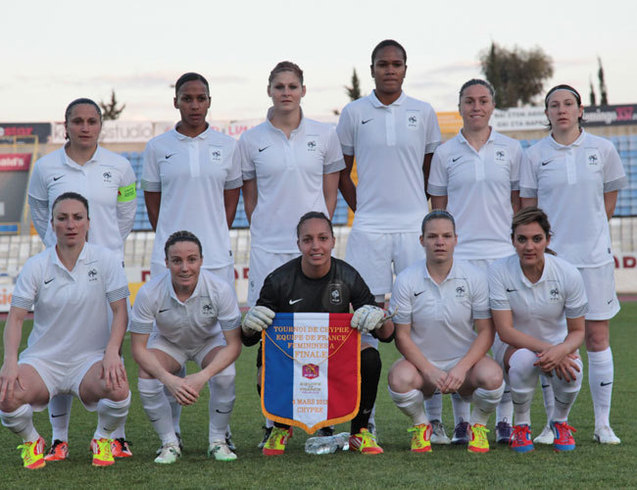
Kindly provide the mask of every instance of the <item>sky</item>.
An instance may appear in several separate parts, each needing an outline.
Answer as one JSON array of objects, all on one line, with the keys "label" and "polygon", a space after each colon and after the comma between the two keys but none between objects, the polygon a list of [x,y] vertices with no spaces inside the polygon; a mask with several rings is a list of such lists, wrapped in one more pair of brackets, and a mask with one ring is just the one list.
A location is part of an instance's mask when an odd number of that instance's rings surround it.
[{"label": "sky", "polygon": [[437,111],[455,111],[459,87],[469,78],[480,77],[479,55],[493,41],[505,47],[540,48],[554,61],[554,76],[544,88],[563,82],[577,87],[585,102],[589,102],[589,79],[597,86],[597,56],[602,58],[610,104],[637,103],[637,41],[634,36],[637,5],[633,0],[532,1],[528,2],[454,0],[450,1],[402,0],[395,1],[305,0],[188,0],[184,1],[112,0],[105,2],[69,0],[6,0],[2,6],[0,89],[0,122],[62,121],[66,105],[78,96],[108,101],[112,89],[126,106],[121,120],[173,121],[179,118],[172,102],[174,81],[185,71],[197,71],[211,82],[212,107],[208,119],[225,120],[264,118],[270,103],[266,93],[267,75],[278,61],[293,60],[304,70],[307,93],[303,101],[305,115],[325,116],[349,102],[343,86],[350,84],[353,68],[358,71],[364,95],[374,89],[369,69],[371,51],[378,42],[389,37],[398,40],[406,49],[408,70],[403,89],[411,96],[430,102]]}]

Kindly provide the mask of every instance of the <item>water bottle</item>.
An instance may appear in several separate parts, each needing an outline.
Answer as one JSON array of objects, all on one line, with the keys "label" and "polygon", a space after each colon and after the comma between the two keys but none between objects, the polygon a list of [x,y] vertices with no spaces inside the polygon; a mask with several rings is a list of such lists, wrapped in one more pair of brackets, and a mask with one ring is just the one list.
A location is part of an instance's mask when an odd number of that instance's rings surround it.
[{"label": "water bottle", "polygon": [[305,443],[305,452],[309,454],[314,454],[318,455],[335,453],[338,449],[346,450],[350,449],[348,443],[350,434],[347,432],[343,432],[332,436],[316,437],[308,438]]}]

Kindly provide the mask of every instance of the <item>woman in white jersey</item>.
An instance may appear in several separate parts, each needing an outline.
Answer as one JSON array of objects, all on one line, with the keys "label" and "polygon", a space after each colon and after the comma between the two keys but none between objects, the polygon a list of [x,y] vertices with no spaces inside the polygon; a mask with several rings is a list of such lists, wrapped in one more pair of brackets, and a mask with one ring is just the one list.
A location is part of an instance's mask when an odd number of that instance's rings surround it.
[{"label": "woman in white jersey", "polygon": [[289,61],[277,63],[269,75],[267,91],[272,100],[272,106],[268,111],[266,121],[244,133],[239,142],[241,153],[245,212],[250,223],[251,238],[248,304],[254,307],[265,278],[273,270],[299,255],[296,243],[295,226],[301,216],[310,211],[322,212],[332,218],[335,209],[338,190],[339,173],[345,166],[338,138],[333,126],[305,118],[300,103],[307,90],[303,82],[303,73],[299,66]]},{"label": "woman in white jersey", "polygon": [[[64,124],[67,141],[63,147],[45,156],[36,162],[29,184],[28,196],[33,224],[46,247],[55,246],[56,238],[51,225],[52,204],[59,195],[69,191],[79,193],[87,198],[91,208],[91,231],[88,241],[107,248],[118,254],[123,265],[124,259],[124,243],[133,226],[137,204],[135,174],[127,159],[98,145],[98,140],[102,127],[102,114],[98,105],[89,98],[78,98],[66,107]],[[52,398],[49,405],[49,414],[52,427],[52,446],[45,459],[49,461],[65,460],[68,455],[68,430],[73,396],[61,395]],[[121,432],[115,435],[113,452],[116,457],[132,457],[122,426]]]},{"label": "woman in white jersey", "polygon": [[627,185],[627,181],[619,155],[610,141],[587,133],[581,127],[583,112],[580,94],[569,85],[558,85],[549,91],[545,99],[545,110],[551,131],[549,135],[527,150],[521,171],[520,186],[523,207],[536,205],[545,210],[555,231],[552,247],[559,255],[577,267],[582,275],[591,307],[586,316],[586,346],[588,354],[589,380],[595,415],[594,440],[605,444],[619,444],[620,440],[611,429],[609,420],[613,379],[613,361],[609,341],[609,321],[621,309],[615,292],[614,265],[608,221],[613,215],[619,190]]},{"label": "woman in white jersey", "polygon": [[[433,156],[428,186],[433,209],[446,209],[455,217],[458,234],[458,244],[455,250],[456,258],[467,260],[486,271],[488,264],[496,259],[511,255],[513,251],[509,235],[509,228],[513,215],[519,208],[519,174],[522,152],[519,142],[493,130],[489,123],[495,107],[493,86],[485,80],[471,79],[461,86],[458,107],[464,126],[455,137],[437,148]],[[496,415],[496,441],[508,442],[511,432],[512,408],[510,391],[506,389]],[[466,443],[469,412],[469,406],[455,394],[452,398],[456,428],[452,443]],[[432,418],[438,418],[438,414],[434,412],[436,397],[427,405]],[[494,348],[502,345],[496,337]],[[440,412],[443,406],[438,402]],[[439,441],[432,436],[432,442]]]},{"label": "woman in white jersey", "polygon": [[584,318],[588,305],[581,275],[573,265],[557,257],[547,248],[551,240],[549,220],[540,208],[528,207],[517,213],[513,218],[512,238],[517,254],[495,261],[489,268],[489,284],[492,315],[497,332],[507,348],[495,355],[508,375],[514,405],[515,425],[509,444],[512,450],[523,453],[534,450],[531,434],[531,403],[540,373],[544,373],[553,389],[554,401],[549,423],[554,435],[553,445],[556,451],[569,451],[575,449],[574,430],[568,423],[568,415],[581,387],[583,372],[578,350],[584,339]]}]

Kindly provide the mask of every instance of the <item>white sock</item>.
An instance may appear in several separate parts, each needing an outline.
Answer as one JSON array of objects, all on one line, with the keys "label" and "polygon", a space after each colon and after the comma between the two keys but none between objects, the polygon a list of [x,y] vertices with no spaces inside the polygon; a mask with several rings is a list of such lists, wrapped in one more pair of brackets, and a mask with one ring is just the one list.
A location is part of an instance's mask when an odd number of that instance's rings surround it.
[{"label": "white sock", "polygon": [[413,425],[427,424],[429,423],[429,419],[425,413],[424,406],[424,397],[421,391],[415,389],[405,393],[397,393],[393,391],[388,386],[388,390],[391,398],[399,409],[412,420]]},{"label": "white sock", "polygon": [[19,436],[26,442],[34,442],[38,440],[39,435],[33,424],[33,411],[30,404],[24,404],[12,412],[6,412],[0,411],[0,417],[3,426],[7,427],[12,432]]},{"label": "white sock", "polygon": [[454,420],[454,426],[456,426],[461,422],[465,421],[469,421],[470,417],[471,407],[470,402],[463,398],[455,391],[451,396],[453,412]]},{"label": "white sock", "polygon": [[583,376],[583,364],[579,358],[576,362],[578,363],[580,370],[574,381],[567,382],[558,378],[556,375],[550,378],[554,397],[554,405],[551,418],[552,421],[563,422],[567,421],[570,410],[577,397],[581,387]]},{"label": "white sock", "polygon": [[487,390],[483,388],[478,388],[474,391],[472,399],[473,407],[471,414],[470,423],[471,425],[478,424],[487,425],[489,417],[496,409],[502,397],[505,387],[504,380],[499,388],[492,390]]},{"label": "white sock", "polygon": [[216,375],[210,379],[208,383],[210,391],[209,408],[209,444],[218,441],[225,441],[226,430],[228,428],[235,399],[235,375]]},{"label": "white sock", "polygon": [[270,428],[274,427],[274,422],[270,419],[266,418],[265,421],[265,426],[266,428]]},{"label": "white sock", "polygon": [[527,349],[519,349],[514,352],[509,361],[510,368],[508,374],[514,408],[515,425],[521,425],[526,424],[531,426],[530,410],[533,397],[539,375],[539,368],[533,365],[537,361],[537,357],[535,353]]},{"label": "white sock", "polygon": [[51,398],[48,405],[49,418],[52,429],[52,442],[56,440],[64,441],[68,441],[68,432],[70,420],[70,416],[73,399],[73,395],[67,394],[61,394]]},{"label": "white sock", "polygon": [[160,439],[163,445],[170,443],[177,443],[178,440],[172,422],[170,405],[165,393],[163,384],[158,379],[148,379],[138,378],[138,389],[144,410]]},{"label": "white sock", "polygon": [[370,414],[368,421],[368,427],[376,427],[375,420],[375,415],[376,403],[374,403],[374,405]]},{"label": "white sock", "polygon": [[93,437],[94,439],[111,438],[114,430],[125,423],[131,400],[131,394],[129,390],[128,396],[123,400],[119,401],[115,401],[105,398],[100,399],[97,406],[98,420],[97,427]]},{"label": "white sock", "polygon": [[542,373],[540,375],[540,382],[542,390],[545,410],[547,419],[547,423],[553,420],[553,415],[555,395],[554,396],[553,388],[551,382],[551,378]]},{"label": "white sock", "polygon": [[437,420],[442,421],[442,394],[437,389],[436,392],[429,398],[424,401],[424,406],[429,419],[430,420]]},{"label": "white sock", "polygon": [[594,408],[595,420],[595,428],[606,426],[610,426],[609,419],[611,404],[612,390],[614,378],[614,372],[612,352],[610,347],[603,351],[595,352],[588,351],[589,384]]},{"label": "white sock", "polygon": [[512,425],[513,421],[513,405],[512,400],[511,389],[509,383],[505,381],[505,387],[502,396],[501,400],[496,409],[496,423],[505,422]]},{"label": "white sock", "polygon": [[[164,388],[165,393],[169,402],[171,411],[171,418],[175,434],[176,433],[180,433],[180,419],[181,415],[182,407],[177,401],[172,394],[168,389]],[[184,379],[187,373],[185,363],[176,375]]]}]

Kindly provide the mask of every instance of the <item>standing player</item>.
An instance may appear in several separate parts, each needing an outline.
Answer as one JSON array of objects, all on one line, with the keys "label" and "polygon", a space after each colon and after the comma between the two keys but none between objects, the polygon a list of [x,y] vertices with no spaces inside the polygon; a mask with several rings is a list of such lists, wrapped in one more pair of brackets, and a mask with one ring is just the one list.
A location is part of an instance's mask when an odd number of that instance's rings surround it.
[{"label": "standing player", "polygon": [[248,305],[254,306],[266,276],[273,270],[299,255],[293,225],[307,211],[320,211],[332,218],[335,209],[338,190],[339,172],[345,167],[338,138],[333,126],[304,118],[300,103],[307,90],[303,82],[303,73],[299,66],[289,61],[284,61],[277,64],[270,73],[267,90],[273,105],[268,112],[266,121],[242,134],[239,143],[242,157],[243,191],[245,211],[250,224],[251,245],[250,254]]},{"label": "standing player", "polygon": [[389,393],[397,407],[411,419],[414,425],[408,430],[412,433],[411,452],[430,452],[432,427],[423,406],[424,398],[432,396],[437,389],[442,393],[457,393],[474,404],[470,419],[468,450],[477,453],[489,452],[486,426],[490,414],[496,409],[504,390],[502,372],[498,364],[486,355],[493,342],[494,330],[489,309],[488,284],[483,271],[453,257],[457,237],[453,218],[447,211],[435,210],[424,217],[420,242],[425,250],[426,259],[415,263],[398,275],[391,297],[391,308],[395,310],[396,346],[404,357],[392,365],[389,375]]},{"label": "standing player", "polygon": [[[344,156],[346,167],[341,173],[339,188],[355,216],[346,249],[346,261],[360,272],[379,305],[384,305],[385,295],[391,292],[393,276],[411,264],[423,258],[422,248],[418,244],[420,221],[428,209],[425,191],[432,155],[442,139],[435,112],[428,103],[408,97],[401,89],[407,70],[405,49],[396,40],[384,40],[375,47],[371,56],[371,74],[376,87],[370,95],[352,102],[343,109],[337,128]],[[357,163],[358,186],[354,186],[351,175],[355,158]],[[377,346],[377,340],[365,335],[362,341]]]},{"label": "standing player", "polygon": [[[433,209],[446,209],[455,217],[458,233],[458,244],[454,253],[455,258],[468,261],[486,272],[489,263],[496,259],[508,256],[514,252],[509,235],[510,224],[514,213],[519,209],[519,173],[522,151],[519,142],[497,132],[490,127],[489,122],[495,107],[493,87],[487,81],[472,78],[460,88],[458,109],[463,120],[463,126],[458,135],[437,148],[433,157],[428,187]],[[513,409],[509,390],[505,389],[503,399],[496,412],[496,442],[509,442]],[[461,401],[458,395],[452,397],[456,428],[453,441],[467,443],[466,433],[469,406]],[[438,419],[438,412],[432,414],[432,408],[428,403],[427,410],[432,418]],[[502,344],[496,336],[493,349],[502,348]]]},{"label": "standing player", "polygon": [[[172,130],[150,140],[145,148],[142,185],[150,222],[156,233],[151,260],[151,276],[155,276],[165,271],[165,259],[163,245],[171,234],[182,229],[192,231],[205,245],[202,267],[214,273],[234,287],[234,265],[230,243],[229,229],[234,219],[242,183],[240,157],[235,140],[231,137],[212,130],[206,121],[206,116],[211,105],[209,84],[202,75],[190,72],[180,76],[175,85],[174,107],[179,110],[181,119]],[[180,406],[171,398],[174,425],[178,435]],[[223,399],[234,398],[234,383],[220,383],[219,386],[228,386],[228,392],[217,394]],[[226,373],[234,379],[235,369],[233,364]]]},{"label": "standing player", "polygon": [[[165,245],[165,259],[168,270],[156,276],[141,288],[136,298],[131,319],[131,342],[133,354],[140,367],[138,386],[144,408],[162,442],[161,450],[154,462],[162,464],[174,463],[181,454],[178,438],[173,426],[169,402],[164,391],[165,386],[181,406],[195,403],[204,384],[208,383],[212,394],[209,404],[209,442],[208,455],[220,461],[232,461],[238,457],[227,446],[225,436],[234,403],[234,392],[229,389],[234,383],[233,363],[241,352],[240,326],[241,316],[233,288],[210,271],[201,268],[203,261],[201,243],[195,235],[186,231],[177,231],[170,236]],[[199,363],[201,371],[183,378],[176,375],[188,359]]]},{"label": "standing player", "polygon": [[[124,246],[126,238],[133,227],[137,203],[134,171],[127,159],[98,145],[98,140],[102,126],[102,114],[98,105],[90,98],[78,98],[66,107],[64,123],[67,141],[64,147],[45,156],[36,162],[29,184],[28,196],[32,219],[35,227],[46,247],[55,246],[56,238],[51,222],[52,205],[56,198],[66,192],[77,192],[87,198],[92,211],[90,242],[107,248],[116,253],[124,265]],[[49,405],[49,415],[52,427],[52,443],[49,453],[44,457],[48,461],[57,461],[66,459],[68,455],[68,430],[73,397],[69,395],[59,395],[51,398]],[[132,457],[122,426],[114,436],[113,453],[115,457]]]},{"label": "standing player", "polygon": [[[71,192],[59,195],[52,205],[52,225],[57,243],[27,261],[18,278],[4,333],[4,360],[0,373],[0,417],[3,425],[23,439],[23,444],[19,446],[24,465],[28,469],[37,469],[45,466],[44,453],[45,442],[33,426],[33,410],[43,410],[54,395],[70,393],[79,398],[88,411],[98,411],[98,424],[91,443],[94,466],[104,466],[114,464],[111,446],[113,432],[125,422],[130,402],[130,393],[125,370],[119,354],[128,321],[126,299],[128,295],[127,281],[119,257],[108,250],[85,242],[89,227],[89,203],[83,196]],[[18,356],[23,322],[32,306],[34,310],[34,324],[28,340],[28,347]],[[106,298],[112,311],[112,322],[109,326],[108,308]]]},{"label": "standing player", "polygon": [[[267,276],[256,306],[250,309],[242,324],[242,339],[245,345],[253,345],[259,341],[261,331],[269,326],[277,312],[289,313],[304,312],[350,313],[350,304],[355,310],[351,322],[352,327],[388,343],[393,337],[393,324],[382,309],[374,305],[374,298],[358,272],[345,262],[331,257],[335,242],[331,221],[321,212],[309,212],[301,217],[297,227],[298,245],[301,255],[280,267]],[[378,350],[368,345],[362,345],[361,358],[361,391],[359,412],[351,423],[350,450],[366,454],[379,454],[383,452],[374,435],[367,430],[368,419],[375,401],[381,369],[381,360]],[[279,424],[273,428],[263,450],[263,455],[270,456],[283,454],[289,436],[288,427]],[[257,360],[257,368],[261,369],[261,356]]]},{"label": "standing player", "polygon": [[551,241],[549,221],[545,213],[538,208],[530,207],[518,212],[513,219],[512,238],[517,254],[496,261],[489,268],[490,301],[495,326],[506,348],[497,354],[497,359],[507,372],[513,396],[515,415],[515,426],[510,442],[510,448],[517,452],[527,452],[535,449],[531,440],[531,403],[540,373],[545,373],[554,393],[554,402],[549,424],[553,432],[555,451],[569,451],[575,449],[574,430],[568,423],[568,415],[580,389],[583,376],[582,363],[577,351],[584,339],[584,315],[588,307],[582,279],[576,268],[564,260],[553,256],[547,247]]},{"label": "standing player", "polygon": [[609,342],[609,321],[619,311],[620,305],[615,292],[614,266],[608,222],[613,215],[619,190],[628,184],[618,153],[610,141],[587,133],[580,128],[583,111],[580,94],[569,85],[558,85],[549,91],[545,99],[545,110],[552,133],[527,150],[521,172],[520,187],[523,207],[538,206],[545,210],[555,231],[552,247],[559,255],[577,267],[583,278],[589,302],[589,309],[586,315],[586,346],[588,354],[589,385],[593,401],[595,417],[594,439],[603,444],[619,444],[620,440],[610,426],[609,420],[614,373],[612,354]]}]

